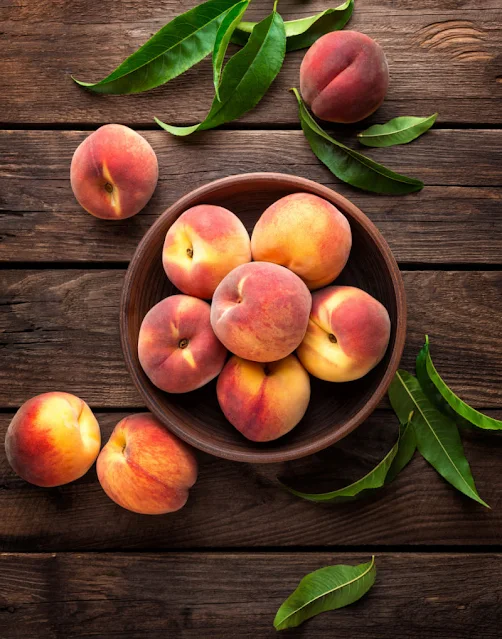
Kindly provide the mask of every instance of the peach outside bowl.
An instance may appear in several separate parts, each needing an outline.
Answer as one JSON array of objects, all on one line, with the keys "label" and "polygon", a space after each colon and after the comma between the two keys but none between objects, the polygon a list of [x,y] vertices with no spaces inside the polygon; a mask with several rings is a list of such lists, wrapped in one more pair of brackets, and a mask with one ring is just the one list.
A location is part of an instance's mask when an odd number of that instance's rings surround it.
[{"label": "peach outside bowl", "polygon": [[[361,210],[344,197],[332,190],[307,179],[278,173],[253,173],[233,176],[215,181],[194,190],[170,206],[151,227],[139,244],[129,266],[123,287],[120,314],[120,334],[125,361],[134,383],[149,410],[171,431],[196,448],[222,458],[253,463],[271,463],[297,459],[317,452],[333,444],[355,429],[373,412],[384,396],[397,369],[403,352],[406,332],[406,303],[403,281],[397,264],[386,241],[375,226]],[[353,237],[353,246],[348,263],[336,282],[362,288],[382,302],[389,312],[392,328],[389,346],[382,362],[366,376],[355,382],[336,384],[311,378],[312,390],[310,405],[302,421],[288,434],[273,442],[255,443],[244,438],[225,418],[217,402],[215,381],[202,388],[187,394],[168,394],[155,387],[143,371],[138,360],[137,344],[141,322],[149,309],[162,299],[178,292],[165,275],[161,258],[165,235],[172,224],[185,210],[199,204],[221,205],[233,211],[243,222],[250,233],[265,208],[284,195],[300,191],[312,193],[328,200],[341,210],[349,220]]]}]

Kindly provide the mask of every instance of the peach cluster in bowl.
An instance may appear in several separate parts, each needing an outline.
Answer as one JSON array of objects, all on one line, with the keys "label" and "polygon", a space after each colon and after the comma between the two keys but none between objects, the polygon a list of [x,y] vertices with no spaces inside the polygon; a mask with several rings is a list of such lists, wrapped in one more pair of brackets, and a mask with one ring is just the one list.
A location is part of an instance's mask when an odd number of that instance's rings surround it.
[{"label": "peach cluster in bowl", "polygon": [[161,300],[144,316],[138,336],[138,358],[145,373],[156,387],[168,393],[188,393],[217,378],[216,390],[219,404],[227,420],[245,437],[255,442],[268,442],[285,435],[301,422],[310,400],[310,375],[332,382],[347,382],[361,378],[376,366],[384,356],[390,338],[390,320],[386,308],[368,293],[356,287],[336,285],[336,280],[347,262],[352,244],[351,229],[346,217],[331,203],[313,194],[298,192],[279,199],[265,210],[254,227],[251,238],[239,218],[227,209],[213,205],[198,205],[184,212],[167,231],[162,254],[164,272],[180,293]]}]

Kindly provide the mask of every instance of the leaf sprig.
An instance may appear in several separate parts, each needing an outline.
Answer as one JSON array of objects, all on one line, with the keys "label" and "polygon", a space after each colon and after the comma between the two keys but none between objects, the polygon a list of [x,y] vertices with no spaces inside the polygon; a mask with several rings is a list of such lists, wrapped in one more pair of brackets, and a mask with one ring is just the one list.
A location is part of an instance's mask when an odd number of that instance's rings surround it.
[{"label": "leaf sprig", "polygon": [[395,118],[384,124],[377,124],[370,127],[357,135],[360,142],[366,146],[373,147],[389,147],[397,145],[407,144],[422,135],[431,128],[437,118],[438,114],[437,113],[425,118],[405,116]]},{"label": "leaf sprig", "polygon": [[202,123],[191,126],[183,127],[169,125],[155,118],[156,123],[170,133],[177,136],[186,136],[200,130],[210,129],[240,117],[255,106],[262,98],[281,69],[285,57],[286,39],[284,23],[275,6],[273,12],[254,27],[250,38],[246,45],[229,60],[223,71],[218,92],[214,99],[210,111]]},{"label": "leaf sprig", "polygon": [[315,571],[305,576],[294,591],[279,608],[274,621],[275,630],[282,630],[299,626],[305,621],[323,612],[338,609],[353,603],[365,595],[375,582],[376,578],[375,558],[373,556],[370,562],[356,566],[344,565],[328,566]]},{"label": "leaf sprig", "polygon": [[164,84],[185,72],[208,56],[213,49],[218,30],[228,11],[240,2],[236,0],[210,0],[178,16],[163,27],[143,45],[106,77],[95,83],[84,82],[73,78],[76,83],[94,93],[107,94],[132,94],[146,91]]},{"label": "leaf sprig", "polygon": [[309,113],[297,89],[293,88],[292,90],[299,104],[299,115],[302,129],[314,153],[330,170],[339,179],[355,187],[372,192],[391,195],[411,193],[422,189],[424,185],[420,180],[399,174],[342,144],[327,134],[317,123]]},{"label": "leaf sprig", "polygon": [[[286,51],[289,52],[309,47],[320,37],[329,32],[343,29],[349,20],[352,14],[354,6],[354,0],[347,0],[336,8],[329,8],[314,15],[303,18],[284,22],[287,40]],[[247,41],[256,23],[254,22],[240,22],[232,36],[232,43],[240,45],[244,45]]]},{"label": "leaf sprig", "polygon": [[407,464],[411,459],[415,451],[415,444],[412,430],[409,421],[400,427],[398,439],[386,456],[373,469],[360,479],[342,488],[333,491],[322,493],[306,493],[282,484],[289,492],[308,501],[330,503],[341,503],[353,500],[371,494],[392,480]]},{"label": "leaf sprig", "polygon": [[291,493],[308,501],[338,503],[373,493],[379,488],[390,483],[409,462],[417,449],[442,477],[459,491],[485,507],[491,508],[478,494],[469,464],[465,456],[457,424],[479,427],[486,430],[502,430],[502,422],[485,415],[469,406],[453,393],[439,375],[430,356],[429,339],[426,335],[424,345],[417,356],[416,377],[403,370],[398,370],[389,388],[388,394],[392,407],[401,423],[399,439],[382,461],[361,479],[343,488],[325,493],[308,493],[283,485]]}]

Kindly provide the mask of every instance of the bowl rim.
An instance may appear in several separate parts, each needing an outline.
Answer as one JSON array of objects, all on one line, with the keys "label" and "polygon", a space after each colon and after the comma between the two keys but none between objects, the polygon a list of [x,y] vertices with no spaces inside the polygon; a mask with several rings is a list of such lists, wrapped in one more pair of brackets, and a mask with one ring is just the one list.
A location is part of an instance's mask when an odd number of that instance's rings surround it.
[{"label": "bowl rim", "polygon": [[[352,202],[332,189],[309,179],[293,175],[274,172],[255,172],[238,174],[214,180],[191,191],[175,201],[156,220],[141,239],[131,259],[125,277],[121,295],[119,324],[121,345],[126,366],[135,386],[148,408],[160,422],[181,439],[199,450],[220,458],[249,463],[275,463],[299,459],[318,452],[336,443],[354,430],[372,414],[384,396],[399,366],[405,343],[407,319],[406,295],[401,272],[388,244],[374,223]],[[252,181],[271,183],[277,182],[286,189],[303,190],[328,199],[358,222],[370,236],[377,247],[389,272],[396,301],[396,314],[395,339],[390,359],[382,379],[366,404],[344,423],[342,428],[318,438],[314,442],[303,443],[290,450],[244,450],[237,451],[228,448],[225,444],[202,441],[178,426],[166,413],[140,379],[133,357],[133,346],[127,338],[129,326],[128,310],[132,289],[132,283],[137,267],[151,239],[156,236],[166,217],[170,217],[177,210],[180,214],[207,194],[216,195],[218,190],[225,190],[230,185],[239,185]]]}]

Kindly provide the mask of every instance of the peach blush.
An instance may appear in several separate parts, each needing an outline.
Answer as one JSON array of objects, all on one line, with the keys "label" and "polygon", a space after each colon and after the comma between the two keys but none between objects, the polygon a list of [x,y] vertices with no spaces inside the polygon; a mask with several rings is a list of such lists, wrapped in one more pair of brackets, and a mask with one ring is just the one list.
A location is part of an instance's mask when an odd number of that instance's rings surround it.
[{"label": "peach blush", "polygon": [[351,229],[346,217],[331,203],[315,195],[308,193],[296,193],[283,197],[268,208],[259,219],[253,231],[251,242],[253,259],[273,262],[287,267],[299,276],[311,290],[319,288],[330,283],[340,274],[348,259],[352,243]]},{"label": "peach blush", "polygon": [[171,393],[184,393],[197,389],[212,380],[220,373],[226,359],[226,349],[218,340],[213,331],[210,321],[210,307],[208,303],[197,298],[184,295],[173,295],[156,304],[146,315],[140,328],[138,343],[138,354],[141,366],[153,384],[162,390]]},{"label": "peach blush", "polygon": [[218,379],[217,388],[218,401],[228,421],[247,438],[256,442],[265,442],[275,440],[292,430],[300,421],[306,412],[310,397],[310,380],[306,371],[293,354],[281,360],[268,363],[260,363],[248,361],[235,356],[228,361]]},{"label": "peach blush", "polygon": [[225,208],[211,205],[200,205],[187,210],[176,220],[167,233],[163,250],[163,264],[165,272],[172,283],[184,293],[209,300],[220,281],[234,268],[251,260],[250,238],[244,226],[237,216]]},{"label": "peach blush", "polygon": [[87,472],[94,462],[99,452],[101,441],[99,425],[91,410],[85,402],[72,394],[61,392],[49,392],[34,397],[25,402],[14,416],[7,430],[5,445],[7,459],[15,473],[28,482],[41,487],[53,487],[63,485],[78,479]]},{"label": "peach blush", "polygon": [[187,501],[189,489],[193,486],[197,478],[197,461],[190,448],[166,429],[149,412],[128,416],[117,424],[109,440],[98,457],[97,466],[98,478],[103,489],[112,500],[124,508],[140,514],[162,514],[176,511],[183,507]]},{"label": "peach blush", "polygon": [[313,375],[324,380],[334,382],[344,382],[356,380],[365,375],[381,361],[385,353],[389,342],[391,325],[388,313],[382,304],[363,290],[348,286],[333,286],[314,293],[312,309],[305,338],[297,350],[297,354],[304,367]]},{"label": "peach blush", "polygon": [[263,262],[252,262],[238,267],[225,277],[215,291],[211,308],[211,323],[217,337],[231,352],[245,359],[261,362],[268,362],[281,359],[295,350],[305,335],[312,301],[310,293],[302,280],[289,270],[276,264]]},{"label": "peach blush", "polygon": [[98,218],[115,220],[128,218],[138,213],[149,201],[155,189],[158,178],[158,165],[156,155],[149,143],[135,131],[123,125],[111,124],[101,127],[86,138],[75,151],[72,159],[70,173],[72,190],[79,204],[88,212]]}]

